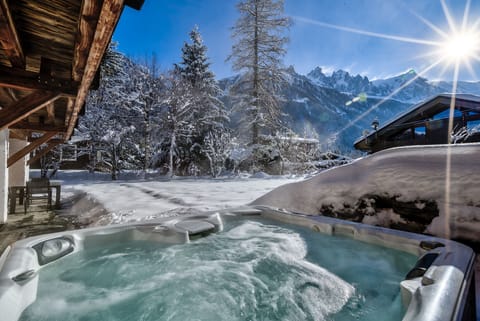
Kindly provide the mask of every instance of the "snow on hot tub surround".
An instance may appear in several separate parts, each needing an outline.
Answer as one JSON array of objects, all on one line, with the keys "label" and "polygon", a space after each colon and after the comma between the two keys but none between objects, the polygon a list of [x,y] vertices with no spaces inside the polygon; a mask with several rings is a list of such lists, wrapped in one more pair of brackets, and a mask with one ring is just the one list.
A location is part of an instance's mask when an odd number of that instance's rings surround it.
[{"label": "snow on hot tub surround", "polygon": [[[320,214],[327,206],[334,213],[340,213],[349,208],[359,207],[359,200],[366,200],[363,209],[365,213],[359,220],[372,224],[389,227],[396,223],[408,223],[397,213],[389,209],[383,210],[374,206],[376,201],[375,197],[394,200],[417,208],[419,212],[425,212],[425,206],[429,203],[438,206],[438,216],[432,215],[433,220],[424,224],[426,232],[442,237],[467,239],[479,242],[480,238],[480,159],[480,144],[464,144],[460,145],[450,145],[414,146],[388,149],[360,159],[350,164],[325,171],[306,181],[284,185],[255,200],[252,204],[273,206],[309,214]],[[451,166],[448,205],[446,199],[446,180],[447,152],[451,155]]]}]

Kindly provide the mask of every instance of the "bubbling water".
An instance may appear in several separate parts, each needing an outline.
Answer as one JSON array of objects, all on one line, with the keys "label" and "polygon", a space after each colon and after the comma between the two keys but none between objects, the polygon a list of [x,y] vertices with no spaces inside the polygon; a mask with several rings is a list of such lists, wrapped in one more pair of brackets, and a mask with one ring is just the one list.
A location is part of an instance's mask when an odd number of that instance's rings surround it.
[{"label": "bubbling water", "polygon": [[343,308],[350,309],[362,299],[352,285],[325,269],[307,260],[307,244],[297,231],[280,226],[250,221],[243,221],[235,226],[226,225],[225,231],[187,244],[168,246],[148,243],[130,242],[106,249],[85,250],[53,263],[41,270],[38,297],[35,303],[23,313],[21,320],[83,320],[259,320],[329,320]]}]

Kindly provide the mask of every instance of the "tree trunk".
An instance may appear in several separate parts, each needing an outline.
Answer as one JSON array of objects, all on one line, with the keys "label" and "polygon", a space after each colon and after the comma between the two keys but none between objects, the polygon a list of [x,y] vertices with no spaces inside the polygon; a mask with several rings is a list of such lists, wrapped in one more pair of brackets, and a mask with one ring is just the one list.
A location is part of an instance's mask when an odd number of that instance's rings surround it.
[{"label": "tree trunk", "polygon": [[144,159],[143,170],[145,174],[148,169],[150,164],[150,138],[149,140],[150,134],[150,121],[149,112],[147,109],[145,117],[145,124],[144,145]]},{"label": "tree trunk", "polygon": [[97,157],[96,152],[95,145],[93,142],[91,146],[90,159],[91,164],[90,166],[91,168],[89,170],[90,173],[94,173],[95,171],[97,161]]},{"label": "tree trunk", "polygon": [[114,144],[112,147],[112,163],[111,174],[112,180],[117,180],[118,177],[117,174],[118,167],[117,162],[116,147]]},{"label": "tree trunk", "polygon": [[175,134],[172,134],[171,139],[170,147],[169,152],[169,171],[168,176],[173,177],[174,173],[173,164],[173,157],[176,140]]},{"label": "tree trunk", "polygon": [[253,100],[252,121],[252,144],[257,144],[258,142],[259,131],[258,120],[258,113],[259,106],[258,102],[259,90],[259,55],[259,47],[258,31],[259,27],[258,16],[258,9],[259,1],[257,0],[255,2],[255,21],[254,40],[254,48],[253,79]]}]

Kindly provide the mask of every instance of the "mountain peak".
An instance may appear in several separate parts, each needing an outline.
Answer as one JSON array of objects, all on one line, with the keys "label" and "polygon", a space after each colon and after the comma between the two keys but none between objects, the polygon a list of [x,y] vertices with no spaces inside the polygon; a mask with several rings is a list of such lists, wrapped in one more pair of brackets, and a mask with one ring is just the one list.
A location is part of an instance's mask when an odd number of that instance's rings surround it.
[{"label": "mountain peak", "polygon": [[407,70],[394,76],[386,78],[387,79],[393,79],[400,78],[407,79],[411,79],[415,77],[419,77],[419,76],[416,71],[412,68],[411,68]]},{"label": "mountain peak", "polygon": [[296,73],[295,69],[293,65],[291,65],[286,68],[286,72],[290,74],[294,74]]},{"label": "mountain peak", "polygon": [[332,76],[336,76],[335,75],[343,77],[350,76],[349,72],[341,69],[337,69],[339,70],[334,71],[332,75]]},{"label": "mountain peak", "polygon": [[308,77],[315,79],[324,78],[325,76],[321,67],[317,66],[311,71],[307,74],[307,78]]}]

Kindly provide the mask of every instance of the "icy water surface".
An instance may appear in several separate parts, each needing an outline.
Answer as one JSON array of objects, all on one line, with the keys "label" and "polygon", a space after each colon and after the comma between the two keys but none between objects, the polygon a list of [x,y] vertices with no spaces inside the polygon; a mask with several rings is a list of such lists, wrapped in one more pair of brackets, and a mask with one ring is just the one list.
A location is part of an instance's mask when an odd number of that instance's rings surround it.
[{"label": "icy water surface", "polygon": [[403,313],[400,300],[399,283],[416,260],[414,256],[380,247],[357,242],[347,238],[327,236],[294,226],[272,225],[265,221],[243,221],[233,224],[227,224],[224,231],[187,244],[168,246],[138,242],[119,244],[115,248],[88,250],[74,254],[41,269],[37,301],[23,313],[21,320],[77,320],[81,321],[138,320],[203,320],[329,320],[333,321],[358,320],[401,320]]}]

